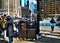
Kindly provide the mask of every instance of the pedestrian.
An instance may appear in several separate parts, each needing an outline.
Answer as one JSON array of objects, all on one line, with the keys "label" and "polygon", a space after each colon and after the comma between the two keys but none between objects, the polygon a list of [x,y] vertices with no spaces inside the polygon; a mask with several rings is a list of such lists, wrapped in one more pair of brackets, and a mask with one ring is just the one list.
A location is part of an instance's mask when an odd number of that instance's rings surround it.
[{"label": "pedestrian", "polygon": [[[50,21],[51,25],[53,23],[56,23],[53,17],[52,17]],[[55,31],[54,30],[54,26],[51,26],[51,32]]]},{"label": "pedestrian", "polygon": [[6,25],[7,35],[9,38],[9,43],[12,43],[13,41],[13,36],[14,34],[13,23],[12,19],[9,15],[8,20]]},{"label": "pedestrian", "polygon": [[4,30],[4,41],[6,38],[6,28],[5,30],[6,26],[7,19],[6,21],[6,17],[5,13],[2,17],[2,21],[1,19],[2,23],[2,27]]},{"label": "pedestrian", "polygon": [[4,38],[4,28],[3,30],[1,23],[2,25],[1,19],[0,17],[0,33],[2,38]]},{"label": "pedestrian", "polygon": [[6,21],[7,23],[6,16],[7,15],[3,15],[2,18],[2,26],[5,30]]}]

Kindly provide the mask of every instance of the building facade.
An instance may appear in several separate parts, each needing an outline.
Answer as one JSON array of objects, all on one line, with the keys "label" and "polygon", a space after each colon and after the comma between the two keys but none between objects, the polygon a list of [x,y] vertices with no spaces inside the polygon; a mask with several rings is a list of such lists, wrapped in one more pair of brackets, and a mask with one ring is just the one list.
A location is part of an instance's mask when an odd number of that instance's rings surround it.
[{"label": "building facade", "polygon": [[0,9],[2,9],[2,0],[0,0]]},{"label": "building facade", "polygon": [[4,9],[4,13],[5,11],[7,15],[9,11],[10,16],[11,15],[15,15],[18,14],[19,9],[18,11],[19,8],[20,10],[20,0],[2,0],[2,9]]},{"label": "building facade", "polygon": [[[8,15],[8,11],[10,15],[14,17],[18,17],[21,18],[21,17],[26,17],[27,13],[29,17],[30,14],[28,7],[27,7],[29,3],[27,4],[28,0],[25,1],[25,0],[2,0],[2,9],[4,9],[4,12],[6,12],[7,15]],[[23,3],[23,1],[25,2]],[[9,4],[9,5],[8,5]],[[24,8],[25,7],[25,8]],[[29,14],[28,14],[29,13]]]},{"label": "building facade", "polygon": [[44,17],[44,15],[49,16],[51,16],[60,15],[60,0],[41,0],[40,3],[40,15],[41,13]]}]

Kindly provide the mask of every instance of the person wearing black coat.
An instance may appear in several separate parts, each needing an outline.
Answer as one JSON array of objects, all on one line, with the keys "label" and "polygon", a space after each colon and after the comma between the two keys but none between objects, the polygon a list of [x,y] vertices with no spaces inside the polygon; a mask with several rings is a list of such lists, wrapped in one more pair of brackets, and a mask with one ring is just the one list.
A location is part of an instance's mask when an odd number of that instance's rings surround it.
[{"label": "person wearing black coat", "polygon": [[9,39],[9,43],[12,43],[13,41],[14,30],[13,25],[13,21],[11,17],[9,18],[8,19],[6,25],[7,35]]},{"label": "person wearing black coat", "polygon": [[[50,21],[50,23],[56,23],[53,17],[52,17]],[[54,26],[51,26],[51,31],[54,31]]]}]

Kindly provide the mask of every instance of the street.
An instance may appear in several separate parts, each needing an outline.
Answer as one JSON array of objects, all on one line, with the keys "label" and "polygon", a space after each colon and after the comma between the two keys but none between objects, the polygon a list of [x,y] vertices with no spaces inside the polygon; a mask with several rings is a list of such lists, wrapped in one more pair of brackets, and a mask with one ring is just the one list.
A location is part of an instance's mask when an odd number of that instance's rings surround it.
[{"label": "street", "polygon": [[[60,27],[56,26],[54,26],[54,30],[51,34],[51,26],[40,26],[39,30],[40,28],[40,33],[48,34],[43,36],[47,37],[56,38],[60,39]],[[42,21],[39,22],[41,23],[50,23],[51,18],[47,18],[49,19],[45,19]],[[56,18],[54,18],[54,19],[57,23]]]},{"label": "street", "polygon": [[[13,43],[60,43],[60,39],[51,38],[47,37],[43,37],[39,40],[29,41],[20,40],[16,40],[14,37]],[[0,43],[8,43],[7,39],[6,41],[1,41],[0,39]]]},{"label": "street", "polygon": [[[31,40],[30,42],[29,40],[17,40],[16,38],[13,38],[13,43],[60,43],[60,37],[57,38],[53,35],[54,33],[53,34],[42,36],[41,39],[38,40]],[[51,30],[50,26],[39,26],[42,27],[40,28],[40,32],[42,32],[43,31],[44,33],[50,33]],[[0,40],[0,43],[9,43],[9,40],[8,37],[6,37],[6,40]],[[60,28],[59,27],[55,26],[54,31],[53,32],[60,32]],[[45,22],[47,22],[46,20]],[[48,21],[49,24],[49,21]],[[60,33],[59,36],[60,36]],[[46,31],[48,31],[46,32]],[[44,21],[43,21],[44,22]],[[42,28],[42,29],[41,28]],[[55,34],[56,35],[56,34]],[[58,35],[57,35],[58,36]]]},{"label": "street", "polygon": [[[51,26],[39,26],[41,27],[40,30],[44,30],[51,31]],[[60,27],[56,26],[54,28],[54,32],[60,32]],[[39,21],[42,23],[50,23],[51,18],[50,17],[48,21],[47,19],[42,21],[43,22]],[[56,18],[54,18],[55,20],[56,22]]]}]

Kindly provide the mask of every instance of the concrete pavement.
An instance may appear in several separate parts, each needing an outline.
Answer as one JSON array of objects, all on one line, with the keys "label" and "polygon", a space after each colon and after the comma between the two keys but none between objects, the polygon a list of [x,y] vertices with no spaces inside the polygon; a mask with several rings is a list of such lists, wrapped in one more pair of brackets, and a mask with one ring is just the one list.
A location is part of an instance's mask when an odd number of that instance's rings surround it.
[{"label": "concrete pavement", "polygon": [[[52,38],[46,37],[42,37],[40,40],[30,41],[18,40],[17,41],[14,37],[13,43],[60,43],[60,39]],[[8,43],[7,39],[6,41],[0,41],[0,43]]]},{"label": "concrete pavement", "polygon": [[[35,43],[35,41],[30,41],[18,40],[15,38],[13,38],[13,43]],[[6,37],[6,39],[9,43],[8,37]]]}]

